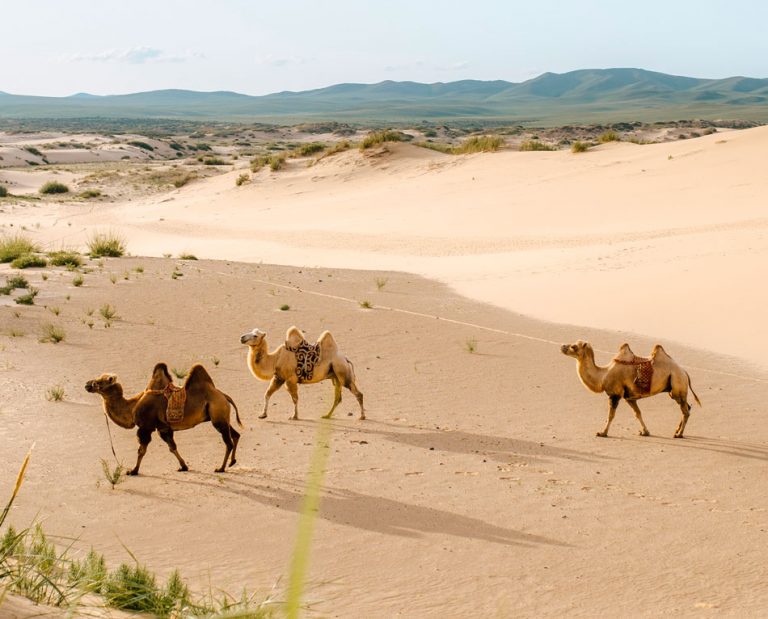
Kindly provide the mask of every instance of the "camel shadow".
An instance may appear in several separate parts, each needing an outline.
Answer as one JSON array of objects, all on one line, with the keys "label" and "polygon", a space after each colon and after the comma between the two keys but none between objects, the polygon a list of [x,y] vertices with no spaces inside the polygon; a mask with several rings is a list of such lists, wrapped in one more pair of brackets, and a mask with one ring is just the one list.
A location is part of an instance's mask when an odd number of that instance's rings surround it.
[{"label": "camel shadow", "polygon": [[[439,533],[504,545],[532,547],[538,545],[568,546],[568,544],[552,539],[490,524],[482,520],[442,510],[360,493],[350,490],[325,487],[322,491],[319,511],[316,516],[327,521],[381,534],[412,538],[419,538],[428,533]],[[249,482],[228,474],[225,484],[221,484],[213,474],[202,474],[208,479],[183,479],[179,483],[196,485],[217,491],[229,492],[240,500],[246,499],[259,504],[300,514],[304,498],[303,484],[282,480],[273,482],[281,486]]]},{"label": "camel shadow", "polygon": [[[428,450],[436,450],[462,454],[477,455],[496,461],[507,463],[513,462],[522,463],[544,462],[551,459],[561,459],[585,462],[596,462],[614,458],[589,452],[549,446],[542,442],[479,434],[462,431],[439,430],[435,431],[413,429],[405,426],[372,420],[366,420],[356,427],[336,425],[338,429],[363,434],[380,436],[388,440],[412,447],[417,447]],[[374,429],[373,425],[394,427],[405,431],[394,431],[383,429]],[[289,425],[297,422],[283,422],[277,421],[272,423]]]},{"label": "camel shadow", "polygon": [[665,444],[671,444],[677,447],[700,450],[748,459],[754,459],[764,461],[768,461],[768,445],[764,444],[696,436],[686,435],[684,439],[669,439],[664,441]]}]

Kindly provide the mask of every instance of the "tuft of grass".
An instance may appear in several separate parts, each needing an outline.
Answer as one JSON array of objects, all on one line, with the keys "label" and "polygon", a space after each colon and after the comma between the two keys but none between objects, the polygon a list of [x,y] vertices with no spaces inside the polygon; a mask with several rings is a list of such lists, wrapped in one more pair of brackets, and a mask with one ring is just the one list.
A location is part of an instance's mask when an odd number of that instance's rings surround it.
[{"label": "tuft of grass", "polygon": [[101,197],[102,194],[100,190],[96,189],[86,189],[79,194],[79,197],[86,199],[91,199]]},{"label": "tuft of grass", "polygon": [[116,284],[117,280],[117,275],[114,273],[110,273],[109,278],[109,279],[112,284]]},{"label": "tuft of grass", "polygon": [[424,141],[420,142],[416,142],[415,145],[424,148],[447,154],[454,154],[454,148],[448,144],[432,142],[427,142]]},{"label": "tuft of grass", "polygon": [[87,242],[89,253],[92,258],[111,257],[121,257],[125,252],[126,248],[125,239],[119,233],[112,231],[94,233]]},{"label": "tuft of grass", "polygon": [[207,157],[203,159],[203,165],[214,166],[219,166],[228,165],[228,162],[223,159],[219,157]]},{"label": "tuft of grass", "polygon": [[351,142],[347,140],[343,140],[338,142],[328,149],[320,158],[324,158],[350,149],[352,146]]},{"label": "tuft of grass", "polygon": [[462,144],[452,149],[453,154],[466,154],[482,152],[494,152],[500,149],[504,144],[504,140],[501,136],[488,135],[486,136],[473,136],[464,141]]},{"label": "tuft of grass", "polygon": [[9,288],[14,289],[27,289],[29,286],[27,279],[22,275],[18,274],[10,277],[6,279],[6,283]]},{"label": "tuft of grass", "polygon": [[0,198],[6,197],[10,194],[9,193],[6,186],[0,184]]},{"label": "tuft of grass", "polygon": [[4,235],[0,240],[0,263],[6,263],[11,262],[20,256],[34,253],[38,251],[38,247],[26,236],[19,234],[13,235]]},{"label": "tuft of grass", "polygon": [[140,273],[139,274],[144,272],[144,267],[140,265],[136,267],[135,266],[134,270],[136,273]]},{"label": "tuft of grass", "polygon": [[278,155],[273,155],[269,157],[268,161],[271,171],[275,172],[281,169],[285,163],[286,157],[283,153]]},{"label": "tuft of grass", "polygon": [[550,145],[541,142],[537,140],[527,140],[522,142],[519,146],[519,151],[553,151],[557,149]]},{"label": "tuft of grass", "polygon": [[571,152],[576,153],[581,153],[586,152],[590,148],[590,144],[585,142],[579,141],[575,141],[571,146]]},{"label": "tuft of grass", "polygon": [[106,459],[101,459],[102,470],[105,479],[110,485],[113,490],[117,485],[125,480],[125,469],[121,463],[117,463],[114,468],[110,466],[110,464]]},{"label": "tuft of grass", "polygon": [[68,186],[58,181],[47,181],[39,190],[39,194],[59,194],[68,193],[70,190]]},{"label": "tuft of grass", "polygon": [[50,312],[57,316],[59,315],[61,311],[59,307],[57,306],[53,306],[48,308]]},{"label": "tuft of grass", "polygon": [[389,129],[386,130],[372,131],[365,137],[361,143],[360,148],[361,151],[387,142],[397,142],[404,141],[408,138],[403,133]]},{"label": "tuft of grass", "polygon": [[359,306],[364,309],[372,309],[373,307],[372,303],[367,300],[363,300],[359,302]]},{"label": "tuft of grass", "polygon": [[74,277],[72,282],[73,286],[78,287],[82,286],[84,282],[84,277],[80,274],[78,274]]},{"label": "tuft of grass", "polygon": [[182,260],[193,260],[195,261],[199,259],[193,254],[185,253],[183,253],[179,255],[179,259]]},{"label": "tuft of grass", "polygon": [[608,130],[600,135],[597,140],[601,143],[606,143],[616,141],[620,141],[620,137],[618,133],[612,130]]},{"label": "tuft of grass", "polygon": [[383,290],[386,285],[388,282],[388,278],[384,277],[377,277],[376,276],[375,281],[376,286],[379,291]]},{"label": "tuft of grass", "polygon": [[38,340],[42,343],[52,343],[56,344],[65,340],[66,336],[65,332],[62,328],[46,322],[41,329],[41,336]]},{"label": "tuft of grass", "polygon": [[180,380],[186,377],[189,371],[188,369],[180,368],[172,367],[171,372]]},{"label": "tuft of grass", "polygon": [[104,303],[99,309],[99,313],[104,320],[108,322],[119,318],[116,308],[108,303]]},{"label": "tuft of grass", "polygon": [[475,353],[477,350],[478,341],[474,338],[470,338],[465,341],[465,350],[469,353]]},{"label": "tuft of grass", "polygon": [[220,359],[216,356],[213,356],[212,359],[214,366],[218,367],[220,363]]},{"label": "tuft of grass", "polygon": [[282,311],[286,311],[290,310],[290,306],[288,304],[284,304],[279,307],[279,309]]},{"label": "tuft of grass", "polygon": [[49,252],[48,255],[50,259],[50,264],[54,266],[65,266],[75,268],[82,265],[82,257],[78,252],[61,250],[62,251]]},{"label": "tuft of grass", "polygon": [[241,186],[246,183],[250,181],[250,175],[247,173],[242,173],[237,177],[235,182],[237,186]]},{"label": "tuft of grass", "polygon": [[30,287],[28,290],[27,294],[16,297],[14,300],[16,304],[25,305],[34,305],[34,300],[38,293],[38,290]]},{"label": "tuft of grass", "polygon": [[12,337],[22,337],[26,334],[22,331],[17,329],[11,329],[8,334]]},{"label": "tuft of grass", "polygon": [[33,254],[24,254],[14,259],[11,263],[11,267],[19,269],[44,267],[49,263],[45,257]]},{"label": "tuft of grass", "polygon": [[296,151],[299,156],[310,156],[323,151],[326,147],[326,145],[322,143],[318,142],[313,142],[300,146]]},{"label": "tuft of grass", "polygon": [[64,388],[60,385],[55,385],[46,390],[46,398],[48,401],[55,402],[63,401],[65,396],[65,392]]}]

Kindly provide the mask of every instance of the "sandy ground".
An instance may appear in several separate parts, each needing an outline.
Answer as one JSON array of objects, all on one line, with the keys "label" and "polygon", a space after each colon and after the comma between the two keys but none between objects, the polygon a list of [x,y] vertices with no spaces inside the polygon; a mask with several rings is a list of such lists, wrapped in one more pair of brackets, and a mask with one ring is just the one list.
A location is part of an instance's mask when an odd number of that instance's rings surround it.
[{"label": "sandy ground", "polygon": [[[239,335],[258,325],[275,346],[292,323],[314,338],[327,327],[356,366],[370,420],[359,422],[349,393],[337,415],[311,559],[308,615],[349,617],[500,616],[761,616],[768,603],[768,506],[764,489],[768,434],[762,412],[768,389],[763,313],[768,228],[764,210],[768,182],[761,168],[768,127],[655,146],[612,144],[587,153],[503,153],[456,158],[399,144],[365,156],[352,151],[309,166],[294,162],[278,174],[262,171],[249,184],[235,188],[235,172],[199,181],[164,195],[115,204],[38,204],[7,207],[0,217],[7,230],[24,226],[48,247],[80,246],[93,230],[112,227],[125,234],[133,255],[188,253],[230,261],[127,258],[106,260],[74,288],[71,273],[56,268],[27,275],[40,290],[35,307],[21,307],[0,296],[0,440],[3,456],[0,487],[9,489],[25,451],[36,441],[32,467],[11,519],[22,526],[37,516],[49,531],[104,551],[112,564],[128,559],[124,545],[162,575],[177,567],[197,586],[268,592],[284,587],[313,439],[333,393],[330,383],[301,388],[302,421],[291,423],[288,393],[275,395],[268,421],[256,420],[265,385],[248,374]],[[163,443],[154,440],[139,476],[111,490],[103,480],[99,459],[111,456],[99,398],[82,390],[86,380],[106,371],[116,371],[129,393],[140,390],[159,359],[179,369],[201,361],[238,404],[246,427],[236,468],[224,475],[213,474],[224,448],[210,425],[177,435],[177,443],[193,471],[181,475]],[[609,439],[597,439],[608,403],[580,386],[573,361],[559,353],[558,343],[591,340],[604,364],[625,339],[642,355],[658,340],[689,372],[705,408],[694,408],[685,441],[671,439],[680,410],[661,395],[641,404],[652,437],[639,437],[632,412],[622,403]],[[133,433],[112,427],[116,450],[127,465],[136,457]],[[58,345],[38,343],[40,328],[48,322],[64,326],[68,338]],[[114,305],[122,319],[105,329],[97,311],[104,302]],[[66,388],[65,402],[46,402],[45,391],[57,383]]]},{"label": "sandy ground", "polygon": [[[11,520],[22,526],[37,516],[52,534],[79,538],[78,548],[98,547],[114,563],[128,559],[123,544],[161,575],[177,567],[198,586],[264,592],[284,586],[313,438],[333,392],[329,383],[301,388],[302,421],[290,422],[291,402],[284,390],[274,397],[268,421],[255,419],[265,385],[249,375],[238,335],[258,325],[276,345],[288,325],[297,324],[312,338],[328,327],[356,365],[370,420],[358,422],[354,400],[347,394],[334,422],[330,457],[312,552],[308,598],[315,616],[759,616],[768,603],[764,471],[768,455],[768,435],[762,414],[768,377],[707,351],[668,345],[669,352],[688,369],[706,408],[694,410],[685,441],[670,438],[680,416],[677,407],[663,395],[642,404],[653,437],[640,438],[631,411],[623,404],[608,440],[593,436],[603,423],[606,401],[579,385],[572,360],[560,354],[556,344],[582,337],[593,341],[604,363],[621,341],[616,334],[536,321],[458,296],[439,283],[404,274],[281,267],[218,262],[125,258],[108,260],[86,276],[82,288],[70,286],[72,274],[57,268],[28,276],[41,290],[36,307],[0,306],[2,332],[17,331],[17,337],[2,336],[0,433],[5,463],[0,484],[9,489],[25,451],[36,442],[32,464]],[[156,360],[180,369],[201,361],[239,405],[246,426],[236,467],[224,475],[213,474],[224,448],[210,424],[177,435],[179,447],[193,470],[182,475],[162,442],[153,440],[140,475],[111,490],[102,478],[99,459],[111,457],[99,398],[82,390],[85,381],[107,370],[116,372],[130,393],[142,388]],[[136,451],[133,432],[111,428],[119,458],[131,465]],[[62,325],[68,337],[58,345],[37,342],[42,323]],[[105,329],[97,311],[104,302],[114,305],[122,319]],[[44,392],[55,383],[66,388],[65,402],[46,402]],[[648,352],[652,340],[633,338],[634,349]],[[357,302],[366,299],[376,307],[365,311]],[[376,277],[388,279],[382,291],[377,290]]]},{"label": "sandy ground", "polygon": [[201,257],[275,263],[408,271],[444,281],[464,295],[547,320],[644,334],[744,358],[764,367],[765,337],[754,336],[754,325],[761,324],[766,295],[760,281],[768,252],[768,221],[765,212],[768,178],[763,172],[762,157],[768,138],[768,126],[658,145],[608,144],[577,156],[569,152],[511,152],[455,157],[407,145],[390,145],[388,153],[346,152],[306,168],[306,162],[292,163],[278,174],[263,169],[249,185],[234,186],[239,170],[168,193],[96,209],[86,205],[26,207],[10,211],[4,220],[32,228],[40,225],[39,237],[53,246],[81,245],[94,228],[117,227],[128,237],[130,251],[143,256],[191,252]]}]

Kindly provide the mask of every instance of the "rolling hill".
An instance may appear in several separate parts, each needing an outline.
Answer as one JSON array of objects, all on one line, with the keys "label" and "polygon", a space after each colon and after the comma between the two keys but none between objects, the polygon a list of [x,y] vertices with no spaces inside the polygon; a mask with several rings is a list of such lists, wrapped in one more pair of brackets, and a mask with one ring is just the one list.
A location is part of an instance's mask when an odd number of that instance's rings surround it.
[{"label": "rolling hill", "polygon": [[281,92],[263,96],[251,96],[228,91],[204,92],[171,89],[120,95],[98,96],[82,92],[68,97],[44,97],[17,95],[0,92],[0,119],[45,118],[171,118],[191,120],[257,121],[286,123],[313,120],[386,123],[430,121],[482,121],[540,125],[637,120],[649,122],[678,119],[738,119],[768,122],[768,79],[733,77],[715,80],[677,76],[631,68],[578,70],[562,74],[547,73],[521,83],[471,80],[431,84],[389,81],[372,84],[349,83],[300,92]]}]

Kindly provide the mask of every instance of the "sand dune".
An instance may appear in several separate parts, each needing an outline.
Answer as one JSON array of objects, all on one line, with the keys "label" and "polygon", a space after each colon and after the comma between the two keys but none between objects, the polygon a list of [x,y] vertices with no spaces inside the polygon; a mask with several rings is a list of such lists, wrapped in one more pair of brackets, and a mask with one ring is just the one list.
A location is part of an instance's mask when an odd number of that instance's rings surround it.
[{"label": "sand dune", "polygon": [[768,178],[762,172],[762,153],[768,140],[768,127],[655,145],[609,144],[578,155],[567,152],[511,152],[454,157],[408,145],[389,145],[386,152],[346,152],[311,166],[296,162],[280,173],[260,172],[251,184],[235,188],[234,180],[241,170],[186,186],[178,191],[93,212],[77,206],[18,214],[17,222],[44,222],[42,238],[54,243],[80,243],[91,228],[112,225],[127,233],[133,253],[153,255],[190,251],[205,257],[289,264],[403,270],[441,279],[465,295],[548,320],[645,334],[707,348],[762,364],[765,340],[751,335],[767,298],[758,282],[768,248],[768,222],[764,207]]}]

